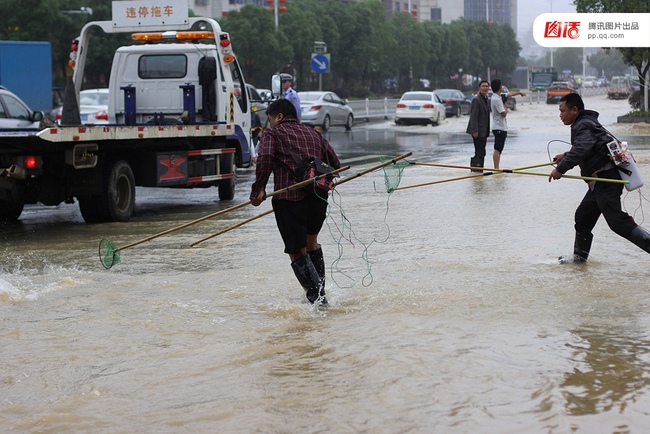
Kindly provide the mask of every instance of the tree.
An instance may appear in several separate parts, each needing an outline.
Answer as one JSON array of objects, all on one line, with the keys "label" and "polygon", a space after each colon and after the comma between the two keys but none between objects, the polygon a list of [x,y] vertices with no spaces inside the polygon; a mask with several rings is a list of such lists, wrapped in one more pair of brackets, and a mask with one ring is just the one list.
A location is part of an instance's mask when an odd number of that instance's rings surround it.
[{"label": "tree", "polygon": [[265,84],[259,87],[269,87],[270,77],[284,65],[292,60],[293,54],[292,48],[289,44],[284,33],[276,31],[273,14],[263,7],[251,4],[247,4],[238,11],[234,11],[218,21],[221,27],[229,32],[239,62],[243,70],[245,80],[250,83]]},{"label": "tree", "polygon": [[610,79],[614,76],[619,75],[623,75],[625,70],[627,67],[619,50],[603,49],[602,51],[588,57],[589,64],[598,71],[598,74],[604,73],[605,76]]}]

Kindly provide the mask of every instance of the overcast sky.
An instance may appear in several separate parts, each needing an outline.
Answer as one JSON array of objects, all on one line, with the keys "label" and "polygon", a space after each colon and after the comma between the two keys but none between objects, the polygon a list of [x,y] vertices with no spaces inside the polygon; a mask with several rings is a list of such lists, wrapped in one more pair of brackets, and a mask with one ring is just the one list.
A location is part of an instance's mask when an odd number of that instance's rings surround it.
[{"label": "overcast sky", "polygon": [[576,11],[575,5],[573,5],[573,0],[518,0],[517,7],[518,16],[517,31],[518,35],[524,34],[530,31],[536,17],[541,14],[550,12],[557,13],[575,13]]}]

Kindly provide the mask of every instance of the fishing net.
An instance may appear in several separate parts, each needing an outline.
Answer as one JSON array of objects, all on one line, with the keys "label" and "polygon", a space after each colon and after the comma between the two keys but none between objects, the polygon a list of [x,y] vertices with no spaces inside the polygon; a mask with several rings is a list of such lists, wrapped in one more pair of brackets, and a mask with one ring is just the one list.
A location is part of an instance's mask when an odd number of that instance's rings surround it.
[{"label": "fishing net", "polygon": [[114,244],[107,239],[101,239],[99,246],[99,259],[102,264],[106,269],[110,269],[114,265],[120,263],[120,255],[119,251]]},{"label": "fishing net", "polygon": [[[410,163],[404,159],[392,163],[383,167],[386,189],[387,193],[392,193],[399,185],[401,180],[402,174],[404,170]],[[379,160],[383,163],[392,159],[386,158],[383,157]]]}]

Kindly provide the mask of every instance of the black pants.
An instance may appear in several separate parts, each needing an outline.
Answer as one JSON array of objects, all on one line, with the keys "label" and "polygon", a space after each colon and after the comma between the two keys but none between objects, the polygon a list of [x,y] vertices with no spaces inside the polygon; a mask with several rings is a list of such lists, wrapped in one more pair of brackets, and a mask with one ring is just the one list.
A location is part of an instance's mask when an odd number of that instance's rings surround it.
[{"label": "black pants", "polygon": [[[611,230],[622,237],[628,239],[633,231],[637,226],[632,217],[622,210],[620,197],[622,193],[623,184],[601,182],[595,182],[594,188],[588,190],[582,201],[576,210],[575,215],[575,229],[577,233],[590,234],[602,213]],[[617,169],[610,169],[599,174],[599,177],[605,178],[620,179]]]},{"label": "black pants", "polygon": [[486,155],[486,151],[487,137],[473,137],[472,136],[475,149],[475,157],[484,158]]}]

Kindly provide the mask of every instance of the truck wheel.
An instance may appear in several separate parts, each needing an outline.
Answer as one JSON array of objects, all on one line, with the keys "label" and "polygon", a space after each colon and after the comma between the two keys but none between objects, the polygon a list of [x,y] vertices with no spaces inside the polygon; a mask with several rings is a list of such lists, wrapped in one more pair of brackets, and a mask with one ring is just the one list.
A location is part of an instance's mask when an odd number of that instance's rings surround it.
[{"label": "truck wheel", "polygon": [[113,165],[104,181],[103,190],[103,194],[99,195],[89,195],[77,197],[80,211],[84,219],[88,223],[94,223],[115,221],[118,222],[126,222],[130,220],[135,208],[135,182],[133,173],[128,163],[124,161],[119,161]]},{"label": "truck wheel", "polygon": [[[219,200],[230,200],[234,199],[235,193],[235,177],[219,181],[218,188]],[[222,174],[234,173],[234,154],[222,154],[220,164]]]},{"label": "truck wheel", "polygon": [[12,222],[17,221],[23,211],[24,205],[21,201],[10,201],[2,200],[0,203],[0,221],[8,222]]},{"label": "truck wheel", "polygon": [[109,175],[106,187],[105,201],[112,221],[123,222],[129,221],[135,209],[135,180],[132,170],[127,162],[123,161],[118,161],[113,167]]},{"label": "truck wheel", "polygon": [[83,218],[86,223],[98,223],[100,222],[109,221],[109,216],[107,212],[106,207],[102,207],[102,196],[94,196],[89,195],[85,196],[78,196],[77,199],[79,204],[79,208]]}]

